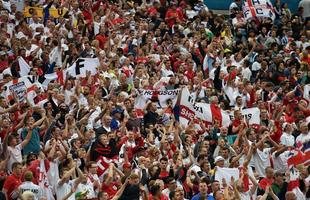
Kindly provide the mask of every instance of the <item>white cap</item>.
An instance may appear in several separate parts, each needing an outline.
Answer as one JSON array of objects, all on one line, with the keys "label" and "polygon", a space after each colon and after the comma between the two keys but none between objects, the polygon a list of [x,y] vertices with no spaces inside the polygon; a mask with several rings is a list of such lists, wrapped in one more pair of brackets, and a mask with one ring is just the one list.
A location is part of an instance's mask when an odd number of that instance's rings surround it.
[{"label": "white cap", "polygon": [[219,162],[220,161],[224,161],[225,159],[221,156],[217,156],[215,159],[215,163]]},{"label": "white cap", "polygon": [[26,38],[27,40],[27,36],[24,34],[23,33],[23,32],[19,32],[16,37],[17,39]]}]

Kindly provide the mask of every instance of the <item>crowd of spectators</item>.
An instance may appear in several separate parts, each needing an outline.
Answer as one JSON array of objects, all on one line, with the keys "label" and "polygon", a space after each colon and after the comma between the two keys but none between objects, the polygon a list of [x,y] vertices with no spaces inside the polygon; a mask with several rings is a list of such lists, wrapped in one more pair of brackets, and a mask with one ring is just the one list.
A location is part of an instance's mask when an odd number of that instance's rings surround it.
[{"label": "crowd of spectators", "polygon": [[[132,1],[114,0],[39,0],[28,1],[0,0],[0,146],[0,199],[15,200],[80,200],[85,199],[112,200],[183,200],[187,199],[198,200],[297,200],[297,194],[289,190],[290,175],[287,160],[291,150],[309,141],[310,92],[310,20],[303,15],[307,8],[299,7],[297,11],[291,11],[287,5],[277,0],[274,5],[275,19],[263,18],[244,19],[241,0],[236,0],[231,3],[228,16],[216,14],[200,0],[136,0]],[[152,99],[147,102],[142,118],[138,117],[134,104],[139,90],[173,90],[187,87],[197,102],[216,103],[224,110],[234,113],[234,119],[229,126],[222,126],[216,119],[210,124],[200,123],[200,129],[196,128],[194,119],[187,125],[179,123],[179,104],[169,103],[162,109]],[[6,84],[24,77],[18,58],[22,58],[31,67],[28,74],[42,79],[48,74],[55,73],[60,75],[45,87],[36,83],[32,92],[26,92],[22,102],[18,93],[12,92],[12,98],[8,98]],[[86,77],[60,76],[64,70],[73,65],[78,58],[98,58],[100,64],[95,75],[87,71]],[[298,166],[299,177],[297,181],[303,198],[310,199],[309,169],[306,164]],[[240,178],[217,180],[214,175],[221,168],[240,168]],[[242,110],[255,107],[260,109],[260,124],[251,125],[242,116]],[[36,7],[30,17],[26,17],[23,9],[28,6]],[[65,13],[54,18],[49,9],[60,9]],[[168,80],[159,88],[154,87],[164,79]],[[44,104],[38,104],[45,99]]]}]

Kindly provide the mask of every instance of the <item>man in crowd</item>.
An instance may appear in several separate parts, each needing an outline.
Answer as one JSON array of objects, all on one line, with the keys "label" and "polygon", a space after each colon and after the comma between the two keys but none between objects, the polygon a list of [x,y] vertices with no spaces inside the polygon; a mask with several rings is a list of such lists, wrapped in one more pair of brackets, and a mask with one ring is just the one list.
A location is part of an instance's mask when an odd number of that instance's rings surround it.
[{"label": "man in crowd", "polygon": [[310,198],[309,179],[309,166],[310,78],[310,20],[304,16],[308,11],[306,6],[295,10],[288,4],[278,1],[273,5],[268,1],[260,1],[262,14],[253,15],[258,2],[235,0],[229,5],[229,17],[216,14],[201,1],[168,1],[164,0],[128,1],[79,0],[15,1],[0,0],[0,189],[7,200],[28,199],[67,200],[84,199],[153,199],[157,200],[212,199],[228,200],[233,199],[272,199],[303,200]]}]

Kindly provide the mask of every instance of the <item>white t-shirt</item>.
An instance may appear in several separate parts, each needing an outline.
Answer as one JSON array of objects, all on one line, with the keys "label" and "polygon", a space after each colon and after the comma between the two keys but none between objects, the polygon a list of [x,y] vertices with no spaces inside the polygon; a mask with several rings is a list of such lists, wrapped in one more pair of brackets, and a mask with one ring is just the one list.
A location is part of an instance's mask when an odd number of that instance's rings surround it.
[{"label": "white t-shirt", "polygon": [[26,181],[22,183],[18,188],[20,192],[20,194],[21,194],[26,191],[30,191],[34,193],[35,195],[35,200],[38,200],[43,194],[43,192],[41,188],[37,185],[29,181]]},{"label": "white t-shirt", "polygon": [[294,136],[285,132],[284,131],[280,138],[280,142],[282,145],[289,146],[294,146],[295,142],[295,140]]},{"label": "white t-shirt", "polygon": [[286,151],[282,153],[277,157],[276,156],[275,157],[276,153],[275,151],[272,155],[273,165],[275,171],[278,171],[282,173],[285,173],[288,168],[287,162],[289,155],[289,151]]},{"label": "white t-shirt", "polygon": [[10,157],[9,161],[8,162],[8,171],[11,172],[12,172],[12,165],[15,161],[16,162],[22,163],[22,154],[21,152],[22,148],[21,144],[19,144],[14,147],[14,148],[10,146],[8,146],[8,150]]},{"label": "white t-shirt", "polygon": [[55,194],[56,188],[56,184],[59,180],[60,179],[59,176],[59,171],[58,167],[59,163],[59,159],[55,159],[55,160],[50,162],[50,167],[47,173],[48,180],[49,184],[52,188],[53,193]]},{"label": "white t-shirt", "polygon": [[242,68],[242,72],[241,73],[244,79],[249,80],[250,80],[250,79],[252,75],[252,73],[250,69],[248,68]]},{"label": "white t-shirt", "polygon": [[[87,182],[93,184],[95,180],[96,181],[98,181],[96,182],[101,183],[100,179],[97,174],[88,174],[88,178]],[[98,195],[100,188],[95,188],[97,189],[94,189],[96,197]]]},{"label": "white t-shirt", "polygon": [[[59,185],[60,181],[60,179],[57,183],[56,190],[56,195],[57,199],[62,199],[69,193],[70,193],[74,183],[74,180],[71,180],[67,183],[62,184],[64,185]],[[75,195],[73,194],[66,200],[75,200]]]},{"label": "white t-shirt", "polygon": [[260,177],[265,177],[265,171],[266,167],[272,166],[271,165],[270,160],[270,156],[271,148],[264,148],[263,151],[260,151],[258,148],[253,156],[255,168]]},{"label": "white t-shirt", "polygon": [[261,64],[259,62],[255,61],[252,65],[252,71],[259,71],[261,68]]},{"label": "white t-shirt", "polygon": [[69,90],[65,89],[64,91],[65,99],[66,106],[67,104],[68,106],[71,101],[71,96],[75,95],[74,94],[74,88],[73,88]]}]

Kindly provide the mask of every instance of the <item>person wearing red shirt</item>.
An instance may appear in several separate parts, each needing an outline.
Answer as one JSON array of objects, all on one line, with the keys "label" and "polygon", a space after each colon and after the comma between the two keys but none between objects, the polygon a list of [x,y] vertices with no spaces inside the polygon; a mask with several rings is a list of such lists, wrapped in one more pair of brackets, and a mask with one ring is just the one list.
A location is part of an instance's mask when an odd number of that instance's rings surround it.
[{"label": "person wearing red shirt", "polygon": [[2,122],[0,132],[0,137],[3,142],[7,133],[8,135],[8,131],[10,127],[10,122],[9,120],[5,118],[5,119],[2,120]]},{"label": "person wearing red shirt", "polygon": [[240,125],[243,124],[243,128],[245,125],[243,121],[242,122],[243,118],[242,114],[240,110],[235,110],[234,113],[234,120],[232,122],[232,132],[233,134],[237,134],[239,131],[241,127]]},{"label": "person wearing red shirt", "polygon": [[108,195],[110,199],[114,197],[116,194],[118,190],[118,185],[121,185],[121,183],[117,181],[114,180],[115,174],[114,176],[114,171],[120,175],[122,178],[124,175],[118,168],[117,169],[113,163],[110,163],[108,171],[108,173],[104,174],[103,177],[103,182],[101,188],[101,190],[107,192]]},{"label": "person wearing red shirt", "polygon": [[125,150],[127,153],[129,163],[130,162],[133,160],[134,156],[139,150],[141,148],[145,145],[144,144],[143,138],[142,138],[140,133],[136,134],[134,132],[130,131],[128,131],[127,136],[123,137],[119,143],[118,145],[119,149],[124,145]]},{"label": "person wearing red shirt", "polygon": [[180,11],[178,11],[175,3],[173,1],[171,4],[171,9],[170,7],[166,13],[165,20],[168,24],[169,28],[172,28],[173,26],[176,22],[180,22],[182,20],[182,16]]},{"label": "person wearing red shirt", "polygon": [[156,184],[155,184],[151,186],[150,189],[150,193],[148,197],[149,200],[167,200],[169,199],[166,195],[162,194],[162,189],[161,191],[160,185]]},{"label": "person wearing red shirt", "polygon": [[188,66],[186,71],[185,72],[185,76],[189,79],[187,80],[192,80],[195,76],[195,71],[193,69],[194,62],[192,61],[191,61]]},{"label": "person wearing red shirt", "polygon": [[22,183],[21,179],[22,171],[22,164],[17,162],[14,162],[12,166],[12,175],[8,176],[9,177],[5,180],[2,191],[4,194],[7,200],[12,200],[17,198],[19,194],[18,193],[18,186]]},{"label": "person wearing red shirt", "polygon": [[272,185],[274,181],[274,169],[272,167],[268,167],[265,169],[265,173],[266,177],[262,179],[259,183],[259,185],[261,189],[266,190],[267,187]]},{"label": "person wearing red shirt", "polygon": [[160,171],[159,178],[163,180],[165,180],[165,178],[169,177],[169,171],[167,171],[168,159],[167,157],[162,157],[160,160]]},{"label": "person wearing red shirt", "polygon": [[99,41],[99,45],[100,49],[104,49],[104,46],[108,39],[105,35],[105,31],[106,31],[104,26],[100,26],[99,31],[100,32],[96,35],[95,39]]}]

